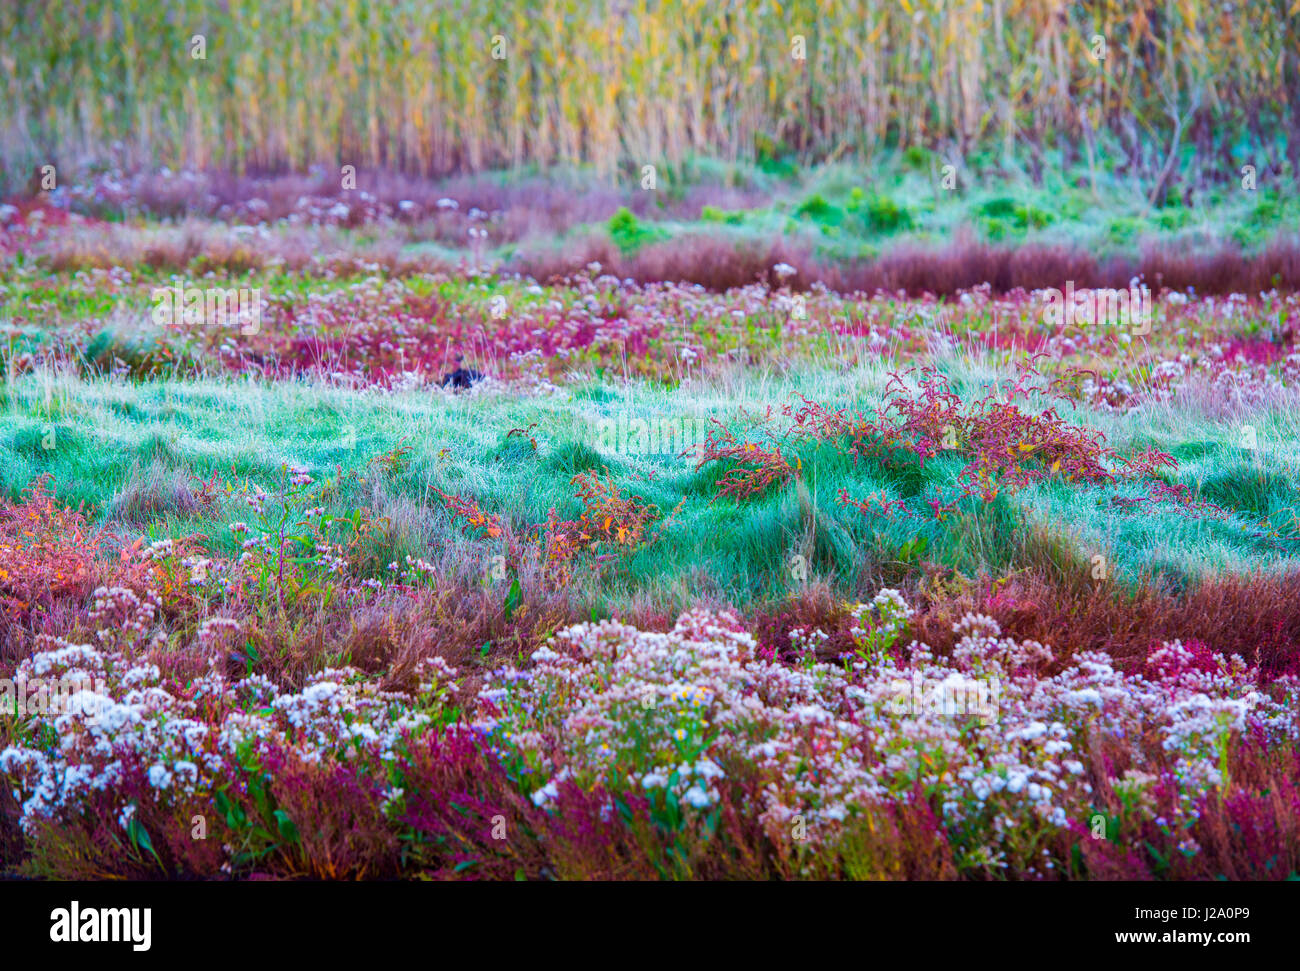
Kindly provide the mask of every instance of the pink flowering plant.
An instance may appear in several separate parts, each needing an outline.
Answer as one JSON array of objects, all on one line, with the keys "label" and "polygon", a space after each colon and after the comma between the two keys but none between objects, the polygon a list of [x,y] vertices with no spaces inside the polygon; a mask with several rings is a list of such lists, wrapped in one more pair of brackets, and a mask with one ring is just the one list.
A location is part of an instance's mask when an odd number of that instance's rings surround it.
[{"label": "pink flowering plant", "polygon": [[[531,873],[548,857],[578,867],[574,813],[591,798],[607,824],[633,827],[654,873],[687,875],[711,842],[730,853],[745,845],[794,874],[875,872],[884,864],[868,847],[874,821],[910,819],[940,841],[955,874],[1049,876],[1054,870],[1103,865],[1098,848],[1079,849],[1080,833],[1100,816],[1116,841],[1161,839],[1160,859],[1188,859],[1210,796],[1253,799],[1251,784],[1234,770],[1255,743],[1294,751],[1300,682],[1288,675],[1264,684],[1241,659],[1207,658],[1175,641],[1154,652],[1143,672],[1124,673],[1100,652],[1060,659],[1044,644],[1005,637],[991,618],[970,614],[955,624],[956,644],[943,656],[916,640],[905,651],[867,650],[844,664],[813,659],[794,667],[764,657],[734,615],[695,610],[662,634],[611,621],[571,625],[533,653],[531,666],[497,669],[461,713],[454,670],[435,657],[419,664],[409,685],[385,685],[352,668],[326,668],[289,690],[260,675],[228,678],[217,660],[238,624],[209,622],[196,638],[213,652],[209,671],[186,682],[166,675],[151,658],[150,603],[105,590],[94,644],[47,638],[21,668],[25,676],[77,675],[95,683],[65,710],[9,726],[0,772],[19,802],[19,825],[34,865],[50,872],[380,874],[411,867]],[[847,622],[896,634],[911,607],[894,591]],[[419,789],[436,777],[463,794],[446,796],[470,813],[447,815]],[[501,845],[488,831],[505,824],[529,842]]]}]

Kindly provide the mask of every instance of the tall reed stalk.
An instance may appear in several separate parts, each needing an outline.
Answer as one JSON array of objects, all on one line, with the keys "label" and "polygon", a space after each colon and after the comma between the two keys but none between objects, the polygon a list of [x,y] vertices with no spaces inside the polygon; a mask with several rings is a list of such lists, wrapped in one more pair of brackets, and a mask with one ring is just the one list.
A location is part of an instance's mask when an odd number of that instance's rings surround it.
[{"label": "tall reed stalk", "polygon": [[[1229,5],[1209,0],[899,0],[895,2],[796,0],[733,4],[698,0],[415,0],[381,3],[360,0],[64,0],[10,0],[0,6],[0,159],[9,185],[25,183],[33,166],[87,164],[218,166],[239,170],[303,169],[313,164],[382,166],[425,175],[519,165],[588,162],[604,173],[698,153],[738,159],[787,151],[802,161],[876,149],[887,144],[926,144],[965,153],[984,145],[1005,152],[1022,144],[1080,144],[1094,132],[1110,131],[1139,155],[1165,152],[1177,115],[1200,101],[1188,143],[1249,138],[1267,155],[1279,151],[1272,124],[1285,124],[1300,156],[1300,33],[1295,0]],[[205,38],[206,59],[192,58],[193,36]]]}]

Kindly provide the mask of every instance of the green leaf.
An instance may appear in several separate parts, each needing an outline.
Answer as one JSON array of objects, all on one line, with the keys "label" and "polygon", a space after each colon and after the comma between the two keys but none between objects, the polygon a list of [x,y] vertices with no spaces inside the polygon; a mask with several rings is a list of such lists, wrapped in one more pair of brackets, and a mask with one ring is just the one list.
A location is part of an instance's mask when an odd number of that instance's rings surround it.
[{"label": "green leaf", "polygon": [[137,818],[133,815],[128,821],[127,828],[127,834],[133,845],[137,850],[143,850],[149,853],[162,867],[162,862],[153,848],[151,840],[147,832]]},{"label": "green leaf", "polygon": [[256,776],[250,776],[248,783],[248,789],[250,794],[264,817],[271,814],[269,800],[265,787],[264,781],[260,778]]},{"label": "green leaf", "polygon": [[915,537],[901,546],[899,552],[899,560],[905,562],[911,561],[924,553],[927,546],[927,541],[926,537]]},{"label": "green leaf", "polygon": [[1080,847],[1077,842],[1071,845],[1071,857],[1073,870],[1077,873],[1082,874],[1086,874],[1086,867]]},{"label": "green leaf", "polygon": [[214,805],[218,812],[223,816],[230,827],[237,830],[245,824],[246,816],[242,808],[237,804],[232,802],[223,790],[218,790],[214,796]]},{"label": "green leaf", "polygon": [[503,611],[504,618],[508,623],[514,612],[522,602],[522,590],[517,576],[512,581],[505,600]]},{"label": "green leaf", "polygon": [[127,829],[127,833],[134,847],[152,852],[153,850],[150,838],[140,822],[134,815],[128,820]]},{"label": "green leaf", "polygon": [[1157,872],[1167,869],[1169,865],[1166,859],[1150,841],[1143,841],[1146,847],[1158,864]]},{"label": "green leaf", "polygon": [[296,825],[284,810],[276,809],[273,814],[277,822],[277,827],[280,837],[288,843],[296,845],[301,840]]}]

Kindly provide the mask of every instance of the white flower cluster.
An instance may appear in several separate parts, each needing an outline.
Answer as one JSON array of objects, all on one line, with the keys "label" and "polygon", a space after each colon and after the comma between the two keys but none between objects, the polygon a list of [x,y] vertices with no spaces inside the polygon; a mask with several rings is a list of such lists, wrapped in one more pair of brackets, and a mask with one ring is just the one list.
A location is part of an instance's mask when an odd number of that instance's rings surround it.
[{"label": "white flower cluster", "polygon": [[792,629],[789,633],[792,648],[799,657],[811,657],[816,655],[819,648],[829,640],[829,635],[820,628],[813,628],[810,632],[801,627]]},{"label": "white flower cluster", "polygon": [[[92,793],[118,792],[136,766],[157,800],[205,795],[241,778],[240,747],[251,740],[294,749],[306,762],[339,756],[391,762],[398,738],[432,722],[415,695],[384,690],[352,668],[328,669],[311,678],[300,692],[282,692],[260,674],[230,682],[218,672],[215,656],[209,673],[184,685],[166,682],[158,666],[128,652],[45,637],[38,651],[19,665],[20,678],[95,675],[97,692],[82,691],[0,753],[0,775],[22,805],[20,824],[28,833],[39,823],[55,823],[79,815]],[[420,674],[434,681],[455,674],[440,658],[419,665]],[[119,817],[124,826],[136,809],[124,795]],[[208,628],[228,630],[234,622],[213,617]]]},{"label": "white flower cluster", "polygon": [[884,588],[868,603],[860,603],[850,608],[850,633],[860,650],[867,656],[882,654],[890,648],[905,629],[908,622],[915,612],[898,591],[892,588]]},{"label": "white flower cluster", "polygon": [[[1158,770],[1159,755],[1148,743],[1156,737],[1175,755],[1188,802],[1217,783],[1218,746],[1246,728],[1294,738],[1300,685],[1280,678],[1269,698],[1237,658],[1212,675],[1175,666],[1156,681],[1118,671],[1104,653],[1083,653],[1050,678],[1053,654],[1045,645],[1003,637],[995,620],[972,613],[954,625],[960,640],[946,659],[914,641],[907,663],[876,656],[849,663],[787,666],[762,659],[751,636],[729,614],[685,613],[670,633],[647,632],[612,621],[571,626],[534,654],[532,672],[508,670],[480,692],[484,730],[498,751],[522,758],[541,783],[534,800],[545,805],[563,780],[674,795],[681,805],[708,807],[739,771],[731,797],[746,800],[774,838],[834,841],[844,821],[908,799],[917,786],[938,794],[946,823],[982,820],[998,833],[1016,823],[1062,828],[1092,812],[1091,750],[1102,739],[1125,748],[1135,771]],[[916,681],[944,685],[998,684],[997,719],[928,711],[897,702],[899,687]],[[893,591],[871,605],[902,621],[912,609]],[[805,835],[791,837],[798,820]]]},{"label": "white flower cluster", "polygon": [[[561,629],[522,669],[508,665],[490,673],[468,710],[490,747],[532,779],[533,802],[548,807],[566,782],[639,793],[659,809],[699,824],[720,801],[755,816],[773,839],[832,845],[854,821],[928,793],[948,826],[997,835],[1019,826],[1035,831],[1079,823],[1094,813],[1093,785],[1106,782],[1129,797],[1135,812],[1153,814],[1152,780],[1177,783],[1183,815],[1202,794],[1220,785],[1224,754],[1242,734],[1293,744],[1300,738],[1300,679],[1288,676],[1263,685],[1240,658],[1226,659],[1173,642],[1149,655],[1145,675],[1119,671],[1107,654],[1090,652],[1059,659],[1044,645],[1003,636],[994,619],[970,613],[953,625],[958,641],[945,657],[915,640],[908,649],[824,664],[811,656],[795,667],[767,659],[733,615],[695,609],[662,634],[610,621]],[[392,691],[352,669],[326,669],[289,692],[261,676],[226,680],[214,641],[238,625],[212,617],[196,640],[212,651],[209,673],[182,684],[168,679],[136,644],[81,644],[47,636],[15,672],[21,678],[87,677],[96,684],[63,709],[27,719],[0,758],[0,780],[21,802],[23,828],[70,821],[105,794],[124,793],[112,809],[126,825],[141,796],[172,806],[241,779],[249,751],[273,745],[309,762],[344,759],[385,766],[398,757],[400,738],[447,712],[457,673],[438,657],[409,669],[411,691]],[[939,686],[944,694],[998,689],[993,718],[982,695],[951,706],[916,704],[916,684]],[[912,611],[895,592],[871,601],[877,624],[905,620]],[[970,849],[991,868],[1005,862],[1001,843]],[[1121,779],[1107,780],[1101,748],[1126,766]],[[100,591],[106,618],[112,605],[146,602]],[[402,794],[390,785],[385,806],[399,807]]]}]

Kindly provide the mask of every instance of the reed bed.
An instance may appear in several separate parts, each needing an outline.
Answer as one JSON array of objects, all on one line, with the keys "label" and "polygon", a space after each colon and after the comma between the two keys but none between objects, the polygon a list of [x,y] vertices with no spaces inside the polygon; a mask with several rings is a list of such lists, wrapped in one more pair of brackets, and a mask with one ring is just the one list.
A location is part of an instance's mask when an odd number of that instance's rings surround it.
[{"label": "reed bed", "polygon": [[1280,164],[1277,125],[1287,130],[1293,170],[1300,154],[1300,35],[1293,30],[1299,5],[1283,0],[1249,6],[1191,0],[1125,4],[1114,0],[900,0],[896,3],[798,0],[737,5],[691,0],[486,0],[408,0],[398,3],[208,0],[73,0],[59,5],[18,0],[0,6],[0,89],[8,109],[0,123],[0,162],[12,189],[40,165],[161,165],[253,171],[305,170],[314,165],[378,167],[426,176],[503,167],[587,163],[607,177],[699,153],[727,159],[810,161],[902,145],[938,148],[958,162],[975,150],[1036,153],[1050,143],[1080,154],[1106,133],[1118,140],[1124,165],[1145,173],[1160,169],[1175,143],[1196,148],[1197,165],[1227,159],[1244,137],[1268,164]]}]

